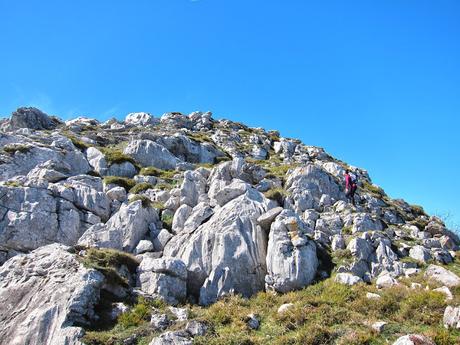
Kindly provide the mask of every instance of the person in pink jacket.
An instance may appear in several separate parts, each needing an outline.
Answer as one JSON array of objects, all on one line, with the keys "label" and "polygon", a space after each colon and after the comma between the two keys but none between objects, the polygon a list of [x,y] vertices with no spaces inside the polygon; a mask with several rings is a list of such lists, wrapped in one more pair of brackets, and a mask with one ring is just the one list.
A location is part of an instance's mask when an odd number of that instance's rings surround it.
[{"label": "person in pink jacket", "polygon": [[355,206],[355,202],[354,197],[357,187],[357,180],[355,175],[349,172],[349,170],[345,170],[345,184],[346,196],[350,202]]}]

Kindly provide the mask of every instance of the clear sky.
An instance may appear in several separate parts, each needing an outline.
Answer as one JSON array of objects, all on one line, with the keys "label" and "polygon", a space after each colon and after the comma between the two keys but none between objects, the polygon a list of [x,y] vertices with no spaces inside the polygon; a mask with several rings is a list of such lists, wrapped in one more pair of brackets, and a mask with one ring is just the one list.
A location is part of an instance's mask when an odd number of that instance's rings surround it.
[{"label": "clear sky", "polygon": [[269,129],[279,129],[284,136],[300,138],[307,144],[321,146],[337,158],[368,170],[374,182],[380,185],[393,197],[401,197],[412,203],[421,204],[431,213],[452,213],[451,223],[460,223],[460,136],[460,1],[389,0],[385,1],[227,0],[110,0],[40,1],[0,0],[0,116],[8,116],[17,106],[32,105],[63,118],[85,115],[103,120],[113,116],[123,118],[128,112],[145,111],[158,116],[167,111],[190,112],[196,110],[211,110],[216,118],[226,118]]}]

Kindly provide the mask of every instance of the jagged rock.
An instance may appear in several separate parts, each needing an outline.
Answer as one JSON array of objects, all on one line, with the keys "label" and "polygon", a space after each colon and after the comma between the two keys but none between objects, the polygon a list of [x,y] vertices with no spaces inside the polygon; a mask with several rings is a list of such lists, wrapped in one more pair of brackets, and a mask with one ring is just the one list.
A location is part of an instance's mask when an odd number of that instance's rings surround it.
[{"label": "jagged rock", "polygon": [[388,323],[383,321],[380,321],[373,323],[371,326],[372,329],[378,333],[381,333],[384,329],[387,324]]},{"label": "jagged rock", "polygon": [[199,202],[200,196],[206,193],[206,181],[204,177],[200,173],[196,171],[186,171],[183,176],[183,180],[182,184],[180,188],[180,205],[186,204],[192,207],[196,206]]},{"label": "jagged rock", "polygon": [[268,244],[267,252],[270,253],[267,257],[267,274],[265,278],[266,288],[280,292],[286,292],[299,289],[311,283],[315,276],[318,265],[318,260],[316,254],[316,247],[313,241],[309,240],[307,237],[308,230],[306,225],[293,211],[285,210],[278,215],[271,227]]},{"label": "jagged rock", "polygon": [[184,331],[172,331],[170,332],[166,332],[159,336],[154,338],[150,343],[149,345],[192,345],[192,341],[190,338],[190,334]]},{"label": "jagged rock", "polygon": [[388,288],[399,285],[398,281],[394,279],[394,278],[387,274],[386,274],[377,278],[376,283],[376,287],[380,289],[383,288]]},{"label": "jagged rock", "polygon": [[277,216],[283,211],[283,207],[276,207],[272,209],[271,209],[262,215],[257,219],[258,224],[264,229],[269,230],[271,225]]},{"label": "jagged rock", "polygon": [[167,303],[175,305],[186,300],[187,288],[186,284],[187,280],[187,269],[185,265],[181,260],[168,258],[153,259],[146,256],[142,261],[138,269],[139,285],[141,290],[149,294],[163,298]]},{"label": "jagged rock", "polygon": [[160,169],[175,169],[179,163],[183,162],[172,154],[168,149],[161,145],[157,143],[150,140],[135,140],[130,142],[126,148],[125,147],[124,153],[131,156],[139,163],[143,166],[153,166]]},{"label": "jagged rock", "polygon": [[171,322],[166,314],[158,314],[154,313],[151,317],[150,323],[151,327],[155,330],[160,330],[162,331],[169,327],[169,326]]},{"label": "jagged rock", "polygon": [[208,329],[208,327],[205,323],[194,320],[188,322],[185,328],[185,331],[191,335],[192,337],[199,336],[203,336],[207,333]]},{"label": "jagged rock", "polygon": [[277,312],[278,314],[282,314],[284,313],[293,307],[294,307],[294,304],[292,303],[285,303],[287,304],[283,304],[278,308]]},{"label": "jagged rock", "polygon": [[425,272],[425,277],[432,279],[448,287],[453,287],[460,286],[460,279],[457,275],[450,271],[440,266],[434,265],[429,265],[426,271]]},{"label": "jagged rock", "polygon": [[124,204],[120,207],[119,211],[112,216],[105,224],[102,223],[96,224],[88,229],[81,237],[78,242],[80,245],[91,246],[106,248],[112,248],[132,252],[136,247],[139,242],[146,234],[149,228],[149,224],[158,221],[158,215],[154,209],[150,207],[144,207],[141,200],[139,200],[128,204]]},{"label": "jagged rock", "polygon": [[234,179],[231,183],[220,190],[214,197],[218,205],[223,206],[228,202],[243,194],[247,191],[250,186],[246,183],[238,179]]},{"label": "jagged rock", "polygon": [[94,222],[99,222],[100,218],[76,207],[73,203],[61,198],[56,198],[50,190],[38,188],[13,188],[0,186],[0,249],[4,248],[8,251],[28,251],[55,242],[71,245],[76,244],[82,233]]},{"label": "jagged rock", "polygon": [[68,127],[78,127],[95,126],[99,125],[99,121],[95,119],[84,117],[81,116],[74,119],[65,121],[65,125]]},{"label": "jagged rock", "polygon": [[152,238],[153,246],[155,251],[163,251],[164,248],[173,236],[169,231],[165,229],[162,229],[158,232],[153,232],[152,234]]},{"label": "jagged rock", "polygon": [[198,143],[184,135],[177,134],[173,136],[162,136],[156,141],[169,150],[173,154],[181,160],[185,162],[194,163],[214,163],[217,157],[222,157],[226,155],[214,146],[214,145],[208,142]]},{"label": "jagged rock", "polygon": [[126,117],[124,122],[128,125],[135,126],[146,126],[156,124],[159,122],[159,119],[152,118],[154,117],[148,113],[142,112],[138,112],[136,113],[129,113]]},{"label": "jagged rock", "polygon": [[373,249],[371,245],[365,239],[359,238],[353,238],[349,243],[347,247],[347,248],[351,253],[351,254],[359,260],[362,260],[367,261],[372,253]]},{"label": "jagged rock", "polygon": [[443,322],[445,327],[448,328],[460,329],[460,307],[448,306],[447,306],[445,310],[443,318]]},{"label": "jagged rock", "polygon": [[166,246],[164,252],[165,256],[179,258],[185,262],[189,271],[188,288],[189,294],[198,298],[201,304],[209,304],[213,302],[219,297],[231,292],[240,293],[245,296],[250,296],[263,289],[266,270],[265,263],[267,239],[265,233],[257,224],[256,220],[261,214],[265,213],[272,203],[265,198],[257,191],[250,189],[244,194],[226,204],[214,212],[209,220],[191,232],[183,231],[171,239]]},{"label": "jagged rock", "polygon": [[434,289],[432,290],[435,292],[439,292],[445,295],[446,299],[446,301],[454,299],[452,293],[448,287],[446,286],[442,286],[442,287]]},{"label": "jagged rock", "polygon": [[172,232],[176,234],[182,231],[184,227],[185,223],[191,214],[193,209],[193,208],[186,204],[184,204],[179,207],[175,212],[172,224]]},{"label": "jagged rock", "polygon": [[394,345],[435,345],[435,343],[428,338],[422,335],[412,334],[410,335],[403,336],[397,339],[393,344]]},{"label": "jagged rock", "polygon": [[40,130],[45,129],[53,129],[57,126],[57,122],[41,111],[39,109],[31,107],[23,107],[17,109],[12,115],[10,121],[10,126],[14,129],[23,128],[27,128]]},{"label": "jagged rock", "polygon": [[354,216],[353,223],[352,232],[354,233],[358,232],[371,231],[379,231],[383,230],[383,227],[381,221],[377,219],[374,219],[370,214],[366,213],[359,213]]},{"label": "jagged rock", "polygon": [[192,233],[202,224],[207,220],[214,214],[214,210],[205,202],[202,202],[194,207],[190,215],[184,224],[183,231],[186,233]]},{"label": "jagged rock", "polygon": [[335,277],[334,281],[339,283],[342,284],[351,286],[361,282],[364,281],[359,277],[350,273],[337,273],[336,277]]},{"label": "jagged rock", "polygon": [[117,186],[110,189],[106,192],[106,194],[109,198],[111,201],[116,200],[121,202],[126,201],[127,197],[127,194],[125,188]]},{"label": "jagged rock", "polygon": [[418,245],[416,245],[409,250],[409,255],[410,257],[419,261],[425,263],[431,259],[432,257],[429,250],[422,246]]},{"label": "jagged rock", "polygon": [[152,242],[148,240],[141,240],[137,245],[134,251],[135,254],[142,254],[146,252],[150,252],[154,251],[154,246]]},{"label": "jagged rock", "polygon": [[342,235],[338,234],[339,235],[335,235],[332,237],[331,246],[332,251],[336,251],[340,249],[344,249],[345,247],[345,243],[344,239]]},{"label": "jagged rock", "polygon": [[246,318],[246,322],[247,326],[251,329],[256,330],[258,329],[260,325],[260,320],[259,322],[258,318],[256,314],[248,314]]},{"label": "jagged rock", "polygon": [[0,302],[4,307],[0,308],[0,338],[4,344],[18,345],[22,344],[37,345],[47,344],[52,345],[68,344],[73,345],[82,344],[79,340],[83,335],[83,330],[75,324],[88,324],[95,316],[93,308],[99,298],[99,291],[104,281],[103,275],[95,270],[85,268],[64,245],[52,244],[39,248],[27,255],[14,257],[5,263],[0,269]]},{"label": "jagged rock", "polygon": [[188,310],[184,308],[181,308],[170,306],[168,308],[171,313],[173,314],[177,321],[184,321],[188,320],[188,314],[189,316]]}]

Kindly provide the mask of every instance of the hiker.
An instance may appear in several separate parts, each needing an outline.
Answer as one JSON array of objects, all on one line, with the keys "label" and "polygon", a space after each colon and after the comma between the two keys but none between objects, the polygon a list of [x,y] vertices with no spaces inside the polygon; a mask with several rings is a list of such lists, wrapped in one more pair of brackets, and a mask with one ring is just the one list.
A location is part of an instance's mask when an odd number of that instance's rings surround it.
[{"label": "hiker", "polygon": [[346,196],[350,202],[355,206],[355,202],[354,195],[356,191],[357,187],[357,179],[356,175],[352,173],[347,169],[345,172],[346,195]]}]

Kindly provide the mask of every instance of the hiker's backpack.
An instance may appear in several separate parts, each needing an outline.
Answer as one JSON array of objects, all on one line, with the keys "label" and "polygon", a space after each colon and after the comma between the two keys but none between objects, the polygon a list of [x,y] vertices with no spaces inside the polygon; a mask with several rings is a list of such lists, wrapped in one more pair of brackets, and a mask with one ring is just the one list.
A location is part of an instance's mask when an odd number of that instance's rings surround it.
[{"label": "hiker's backpack", "polygon": [[352,184],[357,184],[358,182],[357,174],[356,176],[354,173],[350,173],[350,177]]}]

